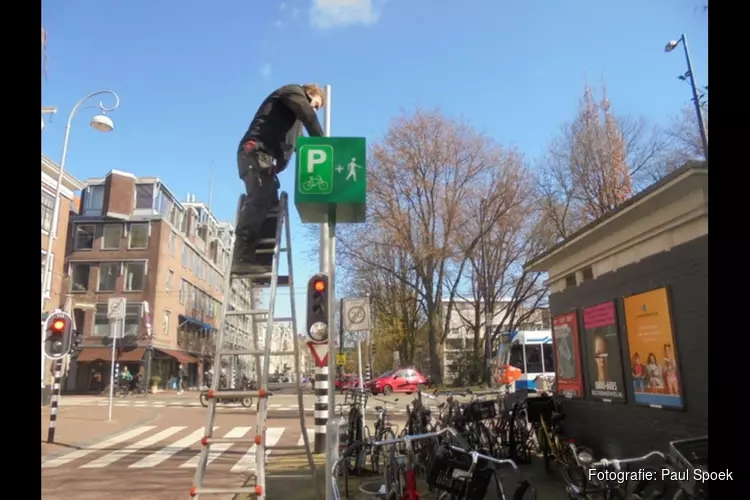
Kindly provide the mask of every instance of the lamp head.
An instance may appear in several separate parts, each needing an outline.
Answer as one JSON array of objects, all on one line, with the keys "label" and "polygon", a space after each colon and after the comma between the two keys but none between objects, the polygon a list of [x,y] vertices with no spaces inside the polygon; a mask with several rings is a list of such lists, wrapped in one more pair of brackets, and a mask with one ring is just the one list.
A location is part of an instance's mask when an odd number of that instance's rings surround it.
[{"label": "lamp head", "polygon": [[114,129],[114,125],[112,120],[108,116],[101,114],[103,115],[97,115],[92,118],[90,125],[95,129],[101,132],[109,132]]},{"label": "lamp head", "polygon": [[667,53],[672,51],[673,50],[679,45],[679,41],[677,40],[670,40],[666,45],[664,49]]}]

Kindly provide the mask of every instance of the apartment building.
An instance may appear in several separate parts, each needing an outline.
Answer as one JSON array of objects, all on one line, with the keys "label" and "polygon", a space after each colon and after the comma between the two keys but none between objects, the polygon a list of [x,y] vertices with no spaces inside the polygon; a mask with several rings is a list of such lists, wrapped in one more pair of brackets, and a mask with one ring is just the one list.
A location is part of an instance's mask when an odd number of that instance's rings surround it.
[{"label": "apartment building", "polygon": [[[78,199],[75,193],[83,189],[83,184],[68,173],[64,173],[59,198],[55,196],[60,170],[57,164],[45,156],[41,155],[42,182],[41,193],[41,217],[42,221],[41,254],[41,288],[44,292],[45,301],[42,307],[44,311],[49,311],[62,306],[64,294],[63,289],[65,270],[64,260],[68,235],[68,227],[70,216],[77,212]],[[45,274],[44,264],[50,235],[54,238],[50,260],[50,265]],[[44,371],[45,385],[49,385],[51,381],[51,375],[49,367],[50,361],[48,360]],[[53,213],[57,204],[59,208],[56,220]]]},{"label": "apartment building", "polygon": [[[473,347],[475,329],[476,325],[481,329],[480,342],[484,342],[485,315],[484,314],[483,303],[470,300],[454,299],[451,312],[449,328],[443,347],[442,360],[444,379],[451,380],[455,377],[457,368],[456,362],[461,353]],[[551,329],[548,308],[535,310],[522,324],[511,325],[516,330],[533,331]],[[499,301],[495,307],[497,312],[492,312],[490,325],[493,331],[507,320],[506,310],[511,303],[504,301]],[[450,307],[449,300],[443,300],[444,308]],[[516,317],[525,315],[523,311],[517,311]]]},{"label": "apartment building", "polygon": [[[113,170],[104,177],[86,180],[83,192],[80,213],[71,219],[69,248],[66,262],[67,290],[76,301],[96,304],[95,311],[76,310],[76,321],[82,336],[81,345],[73,355],[74,362],[68,375],[68,388],[86,392],[98,392],[108,386],[112,333],[107,314],[108,298],[123,297],[127,300],[123,337],[117,340],[117,361],[135,373],[140,372],[164,387],[177,375],[179,364],[185,365],[188,386],[202,386],[204,372],[212,365],[216,335],[223,299],[224,271],[227,267],[233,232],[232,224],[218,222],[207,206],[190,195],[181,202],[158,177],[138,177],[130,173]],[[237,322],[233,342],[242,342],[249,337],[242,322]],[[230,294],[230,300],[248,300],[244,291],[238,288]]]}]

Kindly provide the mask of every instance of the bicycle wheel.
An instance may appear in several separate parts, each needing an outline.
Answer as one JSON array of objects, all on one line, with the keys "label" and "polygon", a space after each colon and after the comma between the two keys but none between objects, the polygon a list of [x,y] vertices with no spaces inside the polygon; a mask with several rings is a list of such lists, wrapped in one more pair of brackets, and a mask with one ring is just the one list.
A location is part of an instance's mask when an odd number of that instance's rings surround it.
[{"label": "bicycle wheel", "polygon": [[537,441],[544,460],[544,466],[545,470],[548,474],[552,473],[552,455],[549,443],[547,437],[544,432],[542,428],[540,427],[537,432]]},{"label": "bicycle wheel", "polygon": [[[383,472],[387,463],[389,454],[386,450],[394,447],[394,445],[385,445],[387,446],[373,447],[371,455],[372,472],[378,473]],[[391,428],[388,427],[383,429],[375,439],[377,441],[391,440],[396,438],[395,434]]]}]

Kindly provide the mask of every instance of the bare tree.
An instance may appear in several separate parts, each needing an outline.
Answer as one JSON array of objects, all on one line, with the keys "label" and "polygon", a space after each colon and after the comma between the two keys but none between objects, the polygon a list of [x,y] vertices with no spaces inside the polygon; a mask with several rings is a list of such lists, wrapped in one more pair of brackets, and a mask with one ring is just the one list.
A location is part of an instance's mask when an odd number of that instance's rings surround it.
[{"label": "bare tree", "polygon": [[[414,113],[403,115],[393,121],[384,139],[371,147],[368,172],[368,221],[362,229],[342,236],[340,248],[352,267],[370,266],[391,274],[414,291],[421,302],[427,325],[430,376],[435,383],[441,383],[442,379],[439,346],[450,319],[450,306],[443,311],[443,300],[452,301],[463,273],[462,264],[454,271],[451,266],[458,251],[456,241],[465,229],[467,200],[476,199],[479,187],[491,181],[493,169],[500,165],[501,151],[497,145],[467,125],[447,118],[438,112],[417,109]],[[383,247],[397,250],[397,254],[409,256],[405,261],[413,277],[409,278],[373,258]],[[469,247],[476,245],[476,237],[469,241]]]},{"label": "bare tree", "polygon": [[544,209],[559,239],[563,239],[582,226],[608,212],[630,197],[642,182],[649,180],[654,170],[661,168],[664,152],[667,148],[667,142],[657,128],[649,129],[645,121],[615,116],[604,87],[598,101],[591,88],[586,86],[576,118],[562,127],[562,133],[551,144],[547,153],[542,159],[539,171],[540,204]]}]

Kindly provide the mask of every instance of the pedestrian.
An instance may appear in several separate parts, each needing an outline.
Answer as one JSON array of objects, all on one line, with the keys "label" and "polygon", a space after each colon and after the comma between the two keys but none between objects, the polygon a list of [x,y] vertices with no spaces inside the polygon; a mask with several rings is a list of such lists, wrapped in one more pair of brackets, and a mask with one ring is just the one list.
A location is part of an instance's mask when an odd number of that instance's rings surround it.
[{"label": "pedestrian", "polygon": [[303,124],[309,136],[323,136],[323,131],[315,112],[325,105],[325,95],[321,88],[314,84],[290,84],[275,90],[261,104],[240,143],[237,155],[239,174],[245,185],[246,195],[239,214],[235,232],[235,243],[231,273],[237,275],[259,274],[270,271],[256,261],[255,254],[263,223],[271,209],[278,205],[278,190],[280,186],[277,175],[286,168],[294,152],[296,139],[301,135]]},{"label": "pedestrian", "polygon": [[183,394],[185,387],[185,382],[187,377],[187,373],[182,363],[180,362],[178,372],[178,394]]}]

